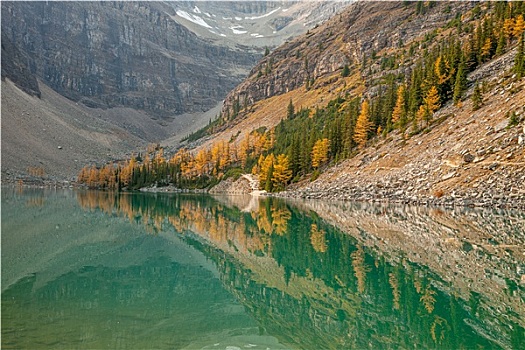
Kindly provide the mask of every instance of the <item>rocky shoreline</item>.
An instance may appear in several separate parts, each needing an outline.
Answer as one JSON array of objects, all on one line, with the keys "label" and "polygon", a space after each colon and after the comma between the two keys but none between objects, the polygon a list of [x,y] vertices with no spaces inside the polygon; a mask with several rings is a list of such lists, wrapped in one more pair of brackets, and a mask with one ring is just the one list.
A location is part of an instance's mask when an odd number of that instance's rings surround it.
[{"label": "rocky shoreline", "polygon": [[[346,202],[381,203],[454,208],[461,207],[495,208],[506,209],[516,209],[525,210],[525,188],[519,192],[502,192],[498,190],[502,182],[495,180],[481,192],[476,192],[461,190],[455,191],[449,195],[440,197],[434,196],[427,196],[414,192],[409,183],[402,186],[400,182],[368,182],[360,180],[353,180],[352,182],[342,183],[320,184],[315,182],[299,188],[277,193],[269,193],[258,191],[251,191],[244,181],[226,181],[209,190],[205,189],[182,189],[172,186],[140,188],[139,192],[148,193],[201,193],[235,195],[269,196],[286,199],[301,199]],[[66,188],[75,189],[84,187],[68,181],[35,181],[19,183],[2,181],[2,186],[20,186],[26,188]]]},{"label": "rocky shoreline", "polygon": [[315,199],[327,201],[338,201],[378,203],[388,203],[443,207],[472,207],[489,208],[518,209],[525,210],[525,194],[520,196],[512,193],[503,195],[500,193],[489,190],[485,190],[481,196],[477,195],[475,197],[463,192],[454,193],[449,196],[439,197],[431,196],[427,197],[416,194],[397,187],[384,187],[383,185],[370,183],[361,187],[357,185],[334,185],[334,186],[322,191],[317,190],[313,187],[306,187],[299,190],[295,190],[274,194],[275,196],[284,198],[305,199]]}]

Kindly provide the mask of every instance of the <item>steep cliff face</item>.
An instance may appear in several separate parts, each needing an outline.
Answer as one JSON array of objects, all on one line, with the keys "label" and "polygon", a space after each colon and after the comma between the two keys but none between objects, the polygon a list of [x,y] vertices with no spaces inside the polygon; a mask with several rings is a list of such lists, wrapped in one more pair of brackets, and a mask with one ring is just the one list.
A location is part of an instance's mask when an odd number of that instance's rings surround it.
[{"label": "steep cliff face", "polygon": [[[127,107],[144,110],[155,116],[163,116],[208,110],[216,105],[241,79],[259,56],[250,50],[212,45],[174,21],[175,10],[164,2],[2,2],[2,43],[5,36],[28,60],[30,72],[62,95],[91,107]],[[16,56],[10,55],[7,59],[16,61]]]},{"label": "steep cliff face", "polygon": [[29,58],[24,53],[20,52],[12,42],[8,38],[2,31],[1,40],[1,76],[3,82],[7,77],[25,92],[31,95],[40,97],[41,93],[36,78],[31,72],[29,66]]}]

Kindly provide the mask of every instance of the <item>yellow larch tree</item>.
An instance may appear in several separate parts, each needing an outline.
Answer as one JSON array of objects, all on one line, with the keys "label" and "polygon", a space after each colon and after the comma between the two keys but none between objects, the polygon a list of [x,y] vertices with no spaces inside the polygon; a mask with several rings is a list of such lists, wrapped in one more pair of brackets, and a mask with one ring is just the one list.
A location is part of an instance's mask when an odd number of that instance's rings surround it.
[{"label": "yellow larch tree", "polygon": [[326,252],[328,247],[327,244],[325,233],[323,230],[319,230],[317,225],[312,223],[311,227],[310,236],[310,241],[315,251],[323,253]]},{"label": "yellow larch tree", "polygon": [[78,175],[77,180],[80,183],[87,183],[87,182],[89,178],[89,168],[86,164],[81,170]]},{"label": "yellow larch tree", "polygon": [[520,14],[516,19],[514,25],[513,30],[513,34],[516,38],[520,38],[522,34],[525,30],[525,21],[523,15]]},{"label": "yellow larch tree", "polygon": [[134,155],[132,155],[129,161],[128,160],[122,168],[120,174],[120,181],[124,186],[128,186],[130,184],[133,171],[137,165],[137,161]]},{"label": "yellow larch tree", "polygon": [[504,34],[508,41],[513,35],[514,33],[515,22],[514,19],[510,18],[506,19],[505,19],[503,27]]},{"label": "yellow larch tree", "polygon": [[270,150],[269,149],[274,145],[275,141],[275,134],[274,129],[272,129],[268,132],[268,136],[265,135],[265,140],[263,148],[264,151]]},{"label": "yellow larch tree", "polygon": [[162,165],[167,162],[166,161],[164,157],[164,150],[163,148],[159,148],[159,149],[155,155],[155,156],[154,160],[157,165]]},{"label": "yellow larch tree", "polygon": [[439,99],[440,99],[436,86],[432,86],[427,93],[426,97],[423,100],[423,104],[419,108],[417,115],[417,119],[422,122],[424,121],[428,127],[428,125],[433,115],[440,107]]},{"label": "yellow larch tree", "polygon": [[189,154],[188,150],[185,148],[181,148],[176,152],[170,160],[170,163],[175,164],[173,165],[180,164],[186,160],[188,158]]},{"label": "yellow larch tree", "polygon": [[275,160],[273,153],[271,153],[265,157],[262,154],[259,158],[258,164],[259,172],[259,178],[260,188],[263,189],[265,188],[267,182],[273,177],[270,170],[273,168]]},{"label": "yellow larch tree", "polygon": [[485,58],[490,56],[490,52],[492,48],[492,42],[490,38],[486,38],[486,39],[481,49],[481,55],[484,59]]},{"label": "yellow larch tree", "polygon": [[364,147],[368,138],[368,133],[371,127],[370,116],[369,103],[366,99],[362,104],[360,113],[357,119],[356,126],[355,126],[353,138],[360,148]]},{"label": "yellow larch tree", "polygon": [[259,134],[258,132],[254,132],[253,135],[253,151],[255,156],[260,155],[262,152],[264,147],[267,142],[267,139],[265,133]]},{"label": "yellow larch tree", "polygon": [[292,177],[293,172],[290,168],[290,163],[288,158],[285,154],[281,154],[277,156],[275,161],[273,170],[272,179],[273,187],[277,190],[283,190],[288,182]]},{"label": "yellow larch tree", "polygon": [[404,116],[405,112],[405,89],[404,85],[400,85],[398,88],[397,92],[397,96],[396,103],[393,110],[392,115],[392,123],[395,124],[402,120]]},{"label": "yellow larch tree", "polygon": [[328,161],[328,155],[330,147],[330,140],[327,138],[322,138],[324,139],[317,140],[313,146],[311,156],[312,166],[317,169],[326,162]]},{"label": "yellow larch tree", "polygon": [[94,188],[98,186],[98,182],[99,178],[98,169],[94,166],[93,165],[90,169],[87,183],[89,187]]},{"label": "yellow larch tree", "polygon": [[204,149],[199,150],[199,151],[195,157],[195,169],[196,173],[200,176],[208,173],[209,170],[208,165],[208,150]]},{"label": "yellow larch tree", "polygon": [[436,60],[434,64],[434,72],[438,80],[438,84],[440,84],[440,85],[445,83],[451,79],[455,72],[454,68],[451,68],[451,66],[448,60],[444,56],[440,55]]}]

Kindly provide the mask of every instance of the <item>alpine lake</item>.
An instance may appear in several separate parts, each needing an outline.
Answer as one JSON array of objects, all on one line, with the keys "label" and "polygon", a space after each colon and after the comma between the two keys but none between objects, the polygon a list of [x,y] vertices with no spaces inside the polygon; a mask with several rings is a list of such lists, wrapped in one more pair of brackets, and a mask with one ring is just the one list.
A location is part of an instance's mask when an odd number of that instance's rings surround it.
[{"label": "alpine lake", "polygon": [[2,187],[1,262],[1,349],[9,349],[451,349],[525,349],[525,212],[496,209],[450,209],[342,202],[294,201],[246,196],[218,196],[187,194],[116,193],[95,191],[51,190]]}]

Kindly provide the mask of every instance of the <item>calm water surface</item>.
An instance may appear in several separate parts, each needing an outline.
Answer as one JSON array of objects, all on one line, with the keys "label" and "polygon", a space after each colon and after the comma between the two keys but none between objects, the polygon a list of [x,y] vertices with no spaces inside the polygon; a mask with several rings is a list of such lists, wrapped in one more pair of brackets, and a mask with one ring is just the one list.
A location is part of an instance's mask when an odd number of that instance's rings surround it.
[{"label": "calm water surface", "polygon": [[446,210],[407,207],[360,205],[346,203],[294,202],[246,197],[219,197],[167,194],[115,194],[104,192],[51,191],[4,188],[2,192],[2,349],[241,349],[337,349],[350,348],[525,349],[525,212]]}]

